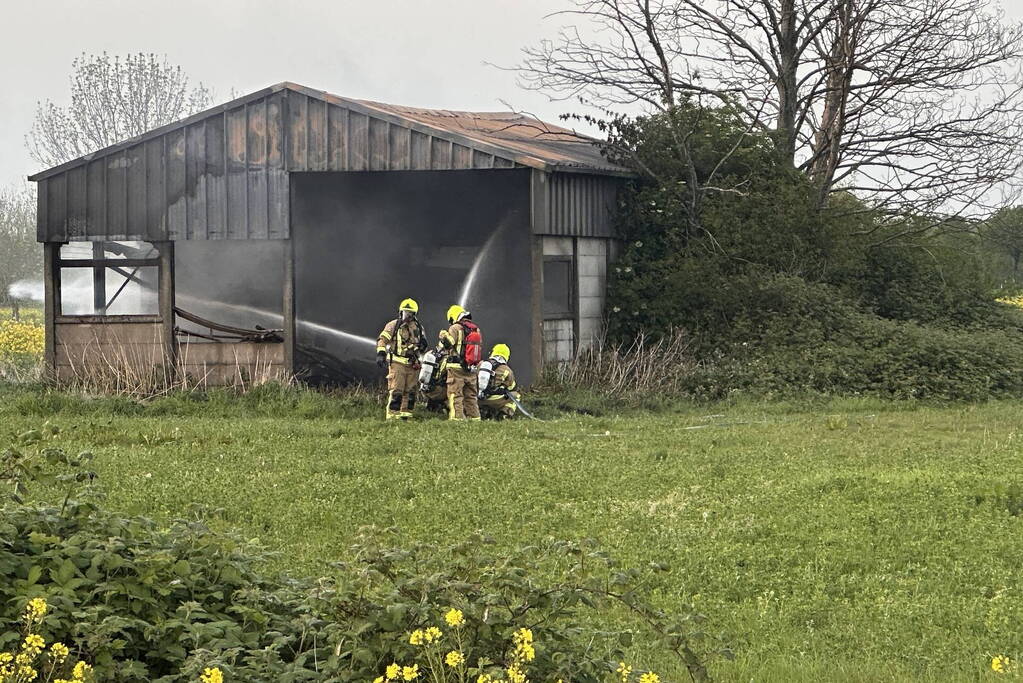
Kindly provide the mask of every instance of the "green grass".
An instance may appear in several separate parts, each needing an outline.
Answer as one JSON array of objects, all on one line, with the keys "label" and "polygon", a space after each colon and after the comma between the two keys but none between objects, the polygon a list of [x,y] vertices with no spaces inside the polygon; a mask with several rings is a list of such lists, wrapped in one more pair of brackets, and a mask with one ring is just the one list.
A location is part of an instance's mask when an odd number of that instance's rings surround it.
[{"label": "green grass", "polygon": [[435,419],[409,424],[384,423],[363,399],[271,390],[240,397],[217,393],[203,401],[176,396],[144,405],[117,399],[84,399],[27,388],[0,390],[1,431],[12,434],[49,421],[62,429],[57,443],[71,451],[90,449],[113,508],[165,518],[186,515],[194,502],[220,509],[216,520],[280,551],[274,569],[313,575],[345,553],[355,531],[363,525],[398,526],[407,541],[457,539],[481,528],[509,546],[545,537],[594,538],[630,566],[665,561],[673,568],[655,587],[653,599],[665,608],[691,601],[707,616],[709,629],[736,647],[737,660],[711,663],[716,680],[769,681],[973,680],[989,677],[992,654],[1023,655],[1023,498],[1021,402],[1005,402],[974,406],[931,406],[866,400],[825,403],[680,406],[674,414],[564,417],[550,421],[452,425]]}]

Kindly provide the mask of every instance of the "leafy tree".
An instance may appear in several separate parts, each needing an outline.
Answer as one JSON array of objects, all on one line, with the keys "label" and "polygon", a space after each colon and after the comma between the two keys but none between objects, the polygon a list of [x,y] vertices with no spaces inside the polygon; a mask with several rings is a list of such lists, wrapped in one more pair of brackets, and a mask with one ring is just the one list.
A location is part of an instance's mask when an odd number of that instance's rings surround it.
[{"label": "leafy tree", "polygon": [[10,188],[0,191],[0,302],[6,303],[11,300],[11,286],[19,280],[39,278],[42,270],[42,250],[36,241],[36,228],[35,224],[36,204],[34,191],[28,187],[19,189]]},{"label": "leafy tree", "polygon": [[1007,274],[1017,287],[1023,283],[1023,274],[1020,269],[1023,261],[1023,206],[1004,208],[996,213],[980,227],[980,234],[998,256],[1007,260],[1011,265],[1011,269]]},{"label": "leafy tree", "polygon": [[38,104],[35,122],[25,141],[32,158],[47,167],[54,166],[177,120],[207,108],[212,104],[212,92],[201,83],[194,86],[181,68],[154,54],[140,53],[126,56],[88,55],[84,53],[73,61],[70,79],[70,104],[66,107],[59,106],[48,100]]}]

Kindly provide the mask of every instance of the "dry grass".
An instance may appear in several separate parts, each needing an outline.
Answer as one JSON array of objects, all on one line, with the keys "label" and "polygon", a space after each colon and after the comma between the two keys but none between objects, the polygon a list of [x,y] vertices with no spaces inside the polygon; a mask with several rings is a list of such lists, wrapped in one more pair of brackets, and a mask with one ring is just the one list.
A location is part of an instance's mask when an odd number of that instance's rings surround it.
[{"label": "dry grass", "polygon": [[694,372],[700,366],[691,353],[691,342],[685,330],[674,328],[655,341],[641,334],[628,344],[610,344],[603,338],[581,352],[572,361],[544,367],[543,385],[554,390],[588,390],[610,397],[623,398],[654,394],[683,395]]},{"label": "dry grass", "polygon": [[253,363],[242,363],[236,359],[234,364],[196,365],[173,364],[165,357],[162,362],[154,362],[151,350],[142,345],[120,345],[109,351],[85,350],[77,358],[71,354],[65,357],[67,364],[60,367],[58,378],[61,388],[69,391],[93,395],[107,395],[122,396],[138,399],[149,399],[177,392],[202,392],[214,386],[227,386],[243,391],[270,383],[291,385],[296,379],[268,360],[260,359]]}]

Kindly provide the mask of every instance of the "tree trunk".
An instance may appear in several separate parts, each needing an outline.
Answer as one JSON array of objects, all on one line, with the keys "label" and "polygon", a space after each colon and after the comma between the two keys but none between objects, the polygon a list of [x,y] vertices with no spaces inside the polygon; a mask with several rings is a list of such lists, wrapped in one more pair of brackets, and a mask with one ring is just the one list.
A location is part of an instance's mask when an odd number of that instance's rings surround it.
[{"label": "tree trunk", "polygon": [[781,0],[780,7],[778,41],[779,67],[777,87],[779,103],[776,125],[778,149],[784,161],[794,167],[797,144],[798,86],[798,70],[799,62],[797,53],[798,39],[796,20],[795,0]]}]

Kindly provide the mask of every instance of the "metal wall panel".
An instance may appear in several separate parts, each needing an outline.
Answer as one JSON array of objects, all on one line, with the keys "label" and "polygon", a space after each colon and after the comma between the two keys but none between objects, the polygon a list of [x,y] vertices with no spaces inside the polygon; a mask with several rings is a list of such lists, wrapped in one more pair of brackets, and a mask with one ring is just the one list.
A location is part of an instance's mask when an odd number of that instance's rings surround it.
[{"label": "metal wall panel", "polygon": [[543,230],[544,234],[589,237],[614,237],[613,219],[616,208],[618,194],[625,182],[623,178],[572,173],[555,173],[549,175],[549,199],[547,223]]}]

